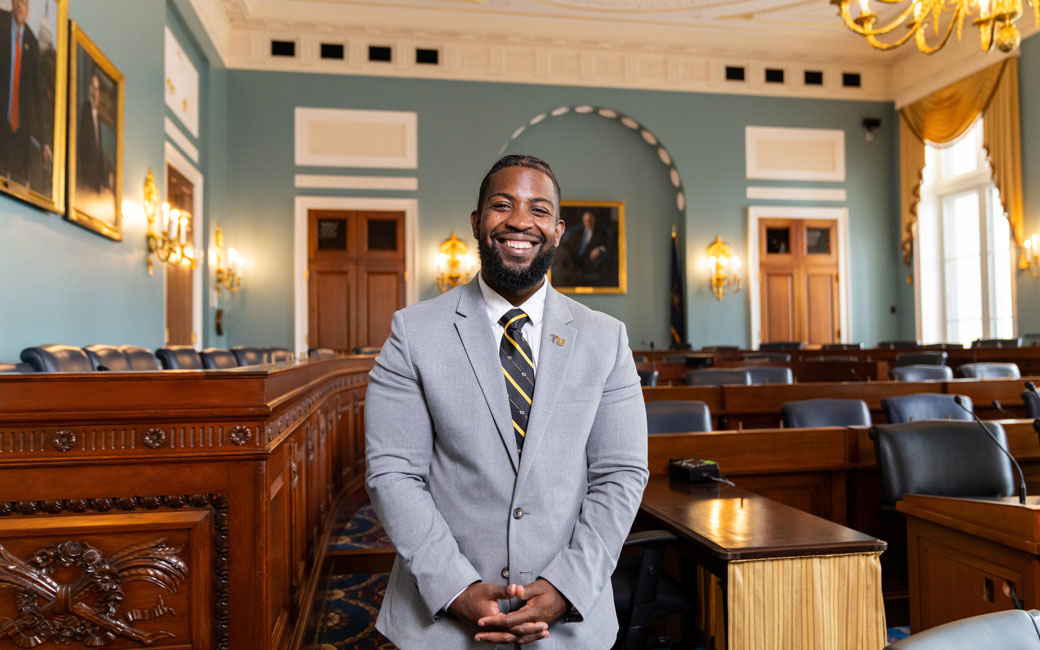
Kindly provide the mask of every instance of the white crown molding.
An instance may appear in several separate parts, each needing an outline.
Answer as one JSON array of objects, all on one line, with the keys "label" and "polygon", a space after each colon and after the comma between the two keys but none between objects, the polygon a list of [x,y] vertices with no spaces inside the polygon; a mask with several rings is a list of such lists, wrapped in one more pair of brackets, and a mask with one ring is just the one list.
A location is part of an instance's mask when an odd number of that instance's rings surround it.
[{"label": "white crown molding", "polygon": [[219,2],[212,0],[188,0],[191,6],[213,44],[222,65],[227,66],[230,56],[231,26],[228,16],[228,9]]},{"label": "white crown molding", "polygon": [[296,174],[294,180],[295,188],[318,189],[373,190],[413,191],[418,190],[418,177],[391,177],[334,175]]},{"label": "white crown molding", "polygon": [[747,186],[746,199],[755,200],[815,201],[842,202],[847,201],[847,193],[845,189],[828,189],[793,187],[781,186],[777,187],[771,186]]}]

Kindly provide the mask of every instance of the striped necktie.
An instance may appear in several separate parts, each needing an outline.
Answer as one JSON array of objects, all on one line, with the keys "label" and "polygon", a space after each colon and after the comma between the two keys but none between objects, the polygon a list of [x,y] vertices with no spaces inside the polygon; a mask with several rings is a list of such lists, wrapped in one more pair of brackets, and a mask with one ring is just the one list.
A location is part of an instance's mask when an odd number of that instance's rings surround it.
[{"label": "striped necktie", "polygon": [[500,346],[500,356],[509,400],[513,426],[516,437],[518,451],[522,451],[533,398],[535,373],[531,349],[521,331],[523,324],[529,320],[529,316],[517,307],[502,316],[498,323],[504,327],[504,331]]}]

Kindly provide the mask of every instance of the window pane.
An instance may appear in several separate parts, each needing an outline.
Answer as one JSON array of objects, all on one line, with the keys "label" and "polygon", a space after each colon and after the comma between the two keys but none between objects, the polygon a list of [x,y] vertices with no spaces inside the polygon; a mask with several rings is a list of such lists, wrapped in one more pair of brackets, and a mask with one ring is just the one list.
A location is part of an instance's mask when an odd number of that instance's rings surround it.
[{"label": "window pane", "polygon": [[990,338],[1011,338],[1013,334],[1013,310],[1012,287],[1013,279],[1010,226],[1000,205],[998,192],[994,188],[990,193],[991,201],[989,238],[990,285]]},{"label": "window pane", "polygon": [[346,250],[347,246],[347,228],[346,220],[342,219],[318,219],[317,228],[318,250]]},{"label": "window pane", "polygon": [[917,247],[919,266],[918,277],[913,280],[918,283],[920,294],[921,336],[924,343],[936,343],[945,342],[943,314],[943,305],[941,245],[941,230],[935,201],[922,199],[918,209],[919,217],[917,225]]},{"label": "window pane", "polygon": [[368,250],[392,251],[397,249],[397,222],[390,220],[381,220],[373,219],[368,221],[368,236],[367,238]]},{"label": "window pane", "polygon": [[830,237],[831,229],[827,227],[806,227],[806,253],[811,255],[815,254],[824,255],[829,255],[831,252]]},{"label": "window pane", "polygon": [[767,254],[788,254],[791,252],[790,243],[790,228],[766,228],[766,250]]},{"label": "window pane", "polygon": [[948,198],[945,202],[944,219],[944,256],[947,341],[967,343],[982,336],[982,302],[980,232],[978,192],[968,192]]},{"label": "window pane", "polygon": [[943,158],[942,167],[943,178],[949,178],[976,171],[979,165],[979,152],[981,144],[981,120],[978,120],[965,134],[952,145],[941,150]]}]

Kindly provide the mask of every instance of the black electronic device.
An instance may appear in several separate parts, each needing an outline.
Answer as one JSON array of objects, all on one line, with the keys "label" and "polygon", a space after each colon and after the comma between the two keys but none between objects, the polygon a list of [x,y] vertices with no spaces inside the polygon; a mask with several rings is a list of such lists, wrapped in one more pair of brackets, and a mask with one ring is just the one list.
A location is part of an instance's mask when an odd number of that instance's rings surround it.
[{"label": "black electronic device", "polygon": [[694,458],[687,459],[669,459],[669,474],[672,479],[687,482],[699,482],[720,480],[721,478],[718,464],[714,461]]}]

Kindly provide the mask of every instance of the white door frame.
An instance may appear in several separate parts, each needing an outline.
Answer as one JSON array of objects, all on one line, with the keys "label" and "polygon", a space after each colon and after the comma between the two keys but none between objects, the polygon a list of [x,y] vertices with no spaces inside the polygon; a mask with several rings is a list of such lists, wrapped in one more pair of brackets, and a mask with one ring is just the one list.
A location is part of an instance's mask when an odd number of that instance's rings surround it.
[{"label": "white door frame", "polygon": [[[203,317],[202,282],[203,268],[206,261],[204,246],[205,220],[203,210],[204,177],[192,163],[170,142],[166,141],[163,174],[163,193],[164,197],[168,187],[167,166],[171,166],[186,177],[194,186],[192,216],[193,235],[192,244],[197,262],[196,267],[192,272],[192,329],[196,336],[193,346],[197,351],[203,348]],[[162,264],[163,272],[163,334],[162,339],[165,346],[166,312],[166,264]]]},{"label": "white door frame", "polygon": [[846,343],[852,339],[849,324],[849,289],[850,279],[848,269],[848,220],[849,212],[847,208],[835,207],[753,206],[748,207],[748,249],[747,279],[751,318],[750,337],[750,349],[757,349],[761,341],[760,289],[759,230],[759,220],[766,219],[836,220],[838,227],[837,235],[839,279],[839,313],[841,333],[840,342]]},{"label": "white door frame", "polygon": [[406,305],[414,304],[417,300],[418,290],[416,278],[418,199],[326,196],[296,196],[294,200],[293,284],[294,290],[294,345],[297,356],[308,353],[307,335],[309,330],[307,269],[308,257],[308,211],[313,210],[348,210],[401,211],[405,213],[406,236],[405,265]]}]

